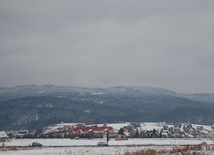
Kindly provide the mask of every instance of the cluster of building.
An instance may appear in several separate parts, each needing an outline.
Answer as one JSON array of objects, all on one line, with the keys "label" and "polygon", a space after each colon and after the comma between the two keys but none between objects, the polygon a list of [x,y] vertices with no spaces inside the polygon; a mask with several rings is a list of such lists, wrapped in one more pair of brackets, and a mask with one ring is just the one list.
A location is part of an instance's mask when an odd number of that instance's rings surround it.
[{"label": "cluster of building", "polygon": [[214,126],[209,126],[197,125],[189,123],[173,124],[166,124],[165,122],[162,122],[158,123],[150,123],[140,124],[139,127],[138,127],[129,131],[133,132],[134,130],[135,137],[142,138],[214,138]]},{"label": "cluster of building", "polygon": [[47,127],[43,129],[43,136],[47,138],[73,138],[77,137],[82,138],[101,138],[103,135],[103,133],[107,132],[109,137],[114,138],[170,138],[214,138],[214,126],[193,125],[193,124],[188,123],[176,124],[168,124],[164,122],[159,122],[161,123],[128,123],[112,124],[94,125],[76,124],[70,125],[66,124],[64,125],[62,124],[54,127],[52,126]]},{"label": "cluster of building", "polygon": [[185,123],[187,124],[177,124],[171,125],[163,124],[161,128],[155,128],[152,130],[143,130],[139,133],[140,137],[147,138],[213,138],[214,136],[214,129],[211,128],[213,127],[207,127],[200,125],[193,125],[189,123]]},{"label": "cluster of building", "polygon": [[[107,133],[109,138],[214,138],[214,125],[211,126],[197,125],[189,123],[173,124],[168,124],[164,122],[158,123],[128,123],[106,124],[100,124],[88,125],[81,123],[62,123],[45,127],[43,129],[41,132],[35,131],[22,130],[18,131],[10,131],[4,134],[14,138],[90,138],[102,138],[105,132]],[[0,132],[0,142],[1,140],[1,133],[4,132]]]},{"label": "cluster of building", "polygon": [[110,137],[112,137],[116,136],[116,131],[115,133],[113,127],[105,125],[101,126],[95,125],[75,124],[76,125],[67,125],[61,126],[57,128],[54,130],[49,127],[44,128],[42,133],[43,137],[48,138],[101,138],[103,137],[103,133],[107,132],[108,133]]},{"label": "cluster of building", "polygon": [[26,129],[22,130],[15,131],[17,130],[12,130],[7,132],[8,137],[13,138],[39,138],[41,134],[37,131],[36,130],[30,131]]}]

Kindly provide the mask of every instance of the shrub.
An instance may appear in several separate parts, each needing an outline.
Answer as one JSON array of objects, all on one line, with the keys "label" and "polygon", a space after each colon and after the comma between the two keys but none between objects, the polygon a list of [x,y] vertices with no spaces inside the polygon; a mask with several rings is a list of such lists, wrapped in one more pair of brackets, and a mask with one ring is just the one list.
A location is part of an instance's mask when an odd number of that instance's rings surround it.
[{"label": "shrub", "polygon": [[17,150],[17,147],[16,146],[12,146],[11,148],[10,146],[10,150]]},{"label": "shrub", "polygon": [[173,147],[171,150],[163,149],[160,150],[152,149],[143,150],[132,153],[126,153],[123,155],[202,155],[202,154],[204,155],[204,153],[201,152],[202,148],[202,146],[201,145],[197,145],[193,146],[188,145],[183,147],[182,146],[178,147]]}]

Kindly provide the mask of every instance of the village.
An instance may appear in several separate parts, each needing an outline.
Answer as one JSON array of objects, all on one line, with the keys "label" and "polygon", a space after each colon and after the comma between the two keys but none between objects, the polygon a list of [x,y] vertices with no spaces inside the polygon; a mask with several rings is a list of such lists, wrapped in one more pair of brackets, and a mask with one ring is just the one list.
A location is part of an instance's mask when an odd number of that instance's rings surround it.
[{"label": "village", "polygon": [[43,128],[40,132],[35,130],[33,131],[26,130],[12,131],[0,131],[0,142],[3,142],[11,138],[17,138],[15,139],[22,138],[69,138],[74,139],[85,138],[89,139],[96,138],[102,138],[104,133],[107,133],[109,138],[113,138],[117,140],[124,140],[130,138],[214,138],[214,125],[209,126],[205,125],[200,125],[188,123],[171,124],[164,122],[147,122],[143,123],[129,122],[116,123],[108,124],[95,124],[73,123],[65,123],[61,122],[63,123],[48,126]]}]

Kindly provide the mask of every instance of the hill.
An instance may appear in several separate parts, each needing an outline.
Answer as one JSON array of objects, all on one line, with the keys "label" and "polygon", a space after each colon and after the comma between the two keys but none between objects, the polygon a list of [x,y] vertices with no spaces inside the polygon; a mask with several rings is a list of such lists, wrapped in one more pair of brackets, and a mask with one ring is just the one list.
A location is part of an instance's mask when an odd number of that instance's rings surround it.
[{"label": "hill", "polygon": [[24,85],[26,86],[21,86],[9,88],[0,88],[0,130],[19,129],[37,129],[52,124],[63,122],[71,122],[98,123],[126,121],[135,122],[149,121],[182,122],[189,122],[203,124],[214,124],[214,94],[182,94],[161,88],[147,87],[122,87],[124,86],[105,88],[95,88],[71,87],[48,85],[44,85],[40,86],[36,85]]}]

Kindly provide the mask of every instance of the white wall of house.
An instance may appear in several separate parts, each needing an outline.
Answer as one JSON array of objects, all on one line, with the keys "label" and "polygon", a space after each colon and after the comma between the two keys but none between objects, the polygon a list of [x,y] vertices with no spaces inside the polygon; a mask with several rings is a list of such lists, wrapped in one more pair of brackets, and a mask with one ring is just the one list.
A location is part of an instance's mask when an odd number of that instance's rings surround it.
[{"label": "white wall of house", "polygon": [[5,142],[6,141],[8,137],[5,131],[0,131],[0,142]]}]

